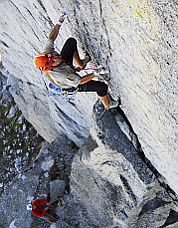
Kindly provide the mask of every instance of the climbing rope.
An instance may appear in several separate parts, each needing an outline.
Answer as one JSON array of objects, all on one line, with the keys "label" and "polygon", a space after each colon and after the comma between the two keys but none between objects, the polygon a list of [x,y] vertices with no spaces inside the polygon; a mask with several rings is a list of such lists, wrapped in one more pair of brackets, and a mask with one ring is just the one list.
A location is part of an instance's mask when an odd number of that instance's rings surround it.
[{"label": "climbing rope", "polygon": [[69,195],[65,195],[65,196],[57,198],[57,199],[47,204],[48,206],[53,203],[59,200],[61,201],[62,200],[65,205],[65,201],[63,199]]},{"label": "climbing rope", "polygon": [[47,213],[44,213],[56,221],[58,221],[58,219]]},{"label": "climbing rope", "polygon": [[[66,196],[60,197],[51,202],[47,203],[47,208],[46,206],[45,210],[48,210],[51,204],[57,201],[59,201],[58,204],[58,206],[63,207],[65,204],[64,198],[68,196],[67,194]],[[58,210],[62,211],[62,214],[56,218],[51,215],[47,213],[45,213],[46,215],[50,217],[56,221],[58,221],[61,216],[65,213],[65,210],[62,208],[63,209],[59,208]]]}]

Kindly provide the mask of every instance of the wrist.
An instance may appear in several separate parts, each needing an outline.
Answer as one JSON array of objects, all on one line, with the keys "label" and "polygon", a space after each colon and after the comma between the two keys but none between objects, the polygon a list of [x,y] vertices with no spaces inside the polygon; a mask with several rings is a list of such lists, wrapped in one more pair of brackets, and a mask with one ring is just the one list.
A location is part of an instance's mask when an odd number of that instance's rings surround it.
[{"label": "wrist", "polygon": [[99,74],[97,73],[99,72],[95,71],[92,73],[96,76]]},{"label": "wrist", "polygon": [[61,26],[62,24],[63,23],[59,21],[59,22],[56,23]]}]

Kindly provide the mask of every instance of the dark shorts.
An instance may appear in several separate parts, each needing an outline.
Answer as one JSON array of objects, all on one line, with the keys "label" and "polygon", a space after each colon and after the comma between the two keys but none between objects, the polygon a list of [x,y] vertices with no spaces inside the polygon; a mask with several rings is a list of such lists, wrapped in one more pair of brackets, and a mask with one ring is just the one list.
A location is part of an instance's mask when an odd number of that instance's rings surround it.
[{"label": "dark shorts", "polygon": [[68,38],[63,47],[61,51],[61,56],[62,58],[67,64],[72,65],[73,65],[73,55],[74,53],[77,49],[77,42],[75,38]]},{"label": "dark shorts", "polygon": [[88,92],[97,92],[98,96],[105,97],[103,96],[107,95],[108,87],[105,83],[98,81],[97,81],[92,80],[84,84],[78,86],[79,90],[79,92],[83,92],[81,91]]},{"label": "dark shorts", "polygon": [[[98,95],[102,97],[106,95],[107,95],[108,87],[105,83],[98,81],[96,81],[92,80],[84,84],[78,86],[79,90],[79,92],[97,92]],[[67,64],[72,65],[73,65],[73,55],[74,53],[77,49],[77,42],[75,38],[68,38],[63,47],[61,51],[61,56],[62,58]]]}]

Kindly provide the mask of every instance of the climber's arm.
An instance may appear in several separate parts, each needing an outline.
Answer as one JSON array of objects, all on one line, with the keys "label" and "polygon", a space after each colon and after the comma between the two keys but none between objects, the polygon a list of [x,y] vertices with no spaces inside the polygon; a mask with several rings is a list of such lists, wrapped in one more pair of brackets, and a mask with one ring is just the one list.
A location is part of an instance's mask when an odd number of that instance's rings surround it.
[{"label": "climber's arm", "polygon": [[[93,73],[86,75],[82,77],[80,83],[78,84],[84,84],[90,81],[96,76],[98,76],[98,74],[103,74],[103,72],[102,68],[98,68],[100,69],[96,69]],[[106,70],[105,71],[106,73]]]},{"label": "climber's arm", "polygon": [[61,26],[61,25],[56,24],[51,31],[49,36],[48,39],[52,38],[53,40],[54,42],[57,37],[59,32],[59,30]]},{"label": "climber's arm", "polygon": [[59,31],[59,30],[61,26],[64,21],[65,17],[63,14],[59,19],[59,22],[54,26],[49,35],[48,39],[50,39],[50,38],[54,40],[52,41],[55,41],[58,35]]},{"label": "climber's arm", "polygon": [[82,77],[80,83],[78,84],[84,84],[88,82],[94,78],[96,76],[92,73],[87,75],[86,75]]}]

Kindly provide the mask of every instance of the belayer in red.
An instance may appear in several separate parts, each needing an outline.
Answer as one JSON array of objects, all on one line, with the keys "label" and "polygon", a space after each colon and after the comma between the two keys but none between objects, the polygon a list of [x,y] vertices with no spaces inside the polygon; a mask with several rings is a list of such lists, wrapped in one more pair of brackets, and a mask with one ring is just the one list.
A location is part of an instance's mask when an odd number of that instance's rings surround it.
[{"label": "belayer in red", "polygon": [[45,199],[37,199],[35,200],[31,203],[27,204],[27,209],[29,212],[30,210],[32,214],[38,217],[40,217],[49,222],[53,222],[58,221],[58,219],[56,215],[55,214],[55,209],[54,205],[49,204]]}]

